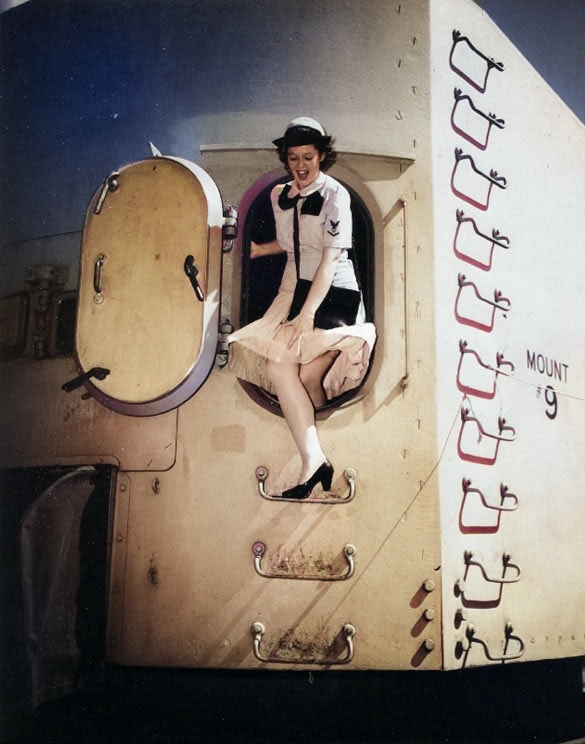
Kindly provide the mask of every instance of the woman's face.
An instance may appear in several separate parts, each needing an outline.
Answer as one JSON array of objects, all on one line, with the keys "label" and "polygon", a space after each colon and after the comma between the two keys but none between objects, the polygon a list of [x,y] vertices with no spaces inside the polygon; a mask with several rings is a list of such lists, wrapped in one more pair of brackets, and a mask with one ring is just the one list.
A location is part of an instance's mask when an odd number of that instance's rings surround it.
[{"label": "woman's face", "polygon": [[299,190],[304,189],[316,179],[320,170],[320,164],[324,157],[313,144],[297,146],[288,148],[287,155],[287,164]]}]

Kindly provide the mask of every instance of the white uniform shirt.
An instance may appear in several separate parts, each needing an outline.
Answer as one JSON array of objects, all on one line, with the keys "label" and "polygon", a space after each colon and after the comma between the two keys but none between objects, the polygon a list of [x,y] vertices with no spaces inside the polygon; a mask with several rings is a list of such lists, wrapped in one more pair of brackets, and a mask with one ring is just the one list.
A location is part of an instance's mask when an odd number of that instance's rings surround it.
[{"label": "white uniform shirt", "polygon": [[[350,206],[350,195],[343,185],[324,172],[320,172],[316,180],[301,192],[301,198],[296,207],[299,213],[300,277],[312,281],[322,258],[324,248],[329,247],[340,249],[341,253],[332,285],[353,289],[358,289],[353,265],[347,254],[352,245],[352,218]],[[271,200],[275,218],[277,238],[279,244],[288,254],[288,261],[294,261],[293,225],[295,208],[281,209],[278,203],[278,198],[287,184],[279,184],[271,191]],[[318,191],[323,200],[319,214],[303,214],[303,205],[308,197]]]}]

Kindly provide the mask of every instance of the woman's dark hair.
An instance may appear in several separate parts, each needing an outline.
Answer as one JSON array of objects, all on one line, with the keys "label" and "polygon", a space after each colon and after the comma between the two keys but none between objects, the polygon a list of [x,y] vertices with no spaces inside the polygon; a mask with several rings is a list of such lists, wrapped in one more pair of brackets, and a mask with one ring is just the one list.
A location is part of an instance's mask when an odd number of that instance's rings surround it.
[{"label": "woman's dark hair", "polygon": [[280,161],[288,168],[288,148],[303,145],[314,145],[321,155],[325,155],[320,165],[321,171],[326,171],[336,162],[337,154],[333,147],[334,139],[327,135],[321,135],[319,131],[311,127],[303,126],[294,126],[288,128],[284,136],[274,141]]}]

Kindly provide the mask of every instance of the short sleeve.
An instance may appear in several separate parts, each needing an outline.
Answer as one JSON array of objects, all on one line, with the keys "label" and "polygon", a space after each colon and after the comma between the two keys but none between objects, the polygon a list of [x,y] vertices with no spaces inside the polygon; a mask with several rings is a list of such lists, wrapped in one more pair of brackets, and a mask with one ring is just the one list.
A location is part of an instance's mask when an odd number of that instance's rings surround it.
[{"label": "short sleeve", "polygon": [[351,202],[349,193],[341,184],[337,184],[335,189],[331,189],[327,195],[323,209],[325,220],[323,226],[323,243],[324,247],[330,247],[342,249],[350,249],[352,245],[352,223]]}]

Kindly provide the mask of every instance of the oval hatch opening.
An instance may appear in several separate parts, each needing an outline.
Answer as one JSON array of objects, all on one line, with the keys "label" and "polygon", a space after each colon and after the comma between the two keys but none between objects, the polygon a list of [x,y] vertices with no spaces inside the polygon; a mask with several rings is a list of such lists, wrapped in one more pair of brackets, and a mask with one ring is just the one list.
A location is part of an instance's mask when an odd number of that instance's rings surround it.
[{"label": "oval hatch opening", "polygon": [[[252,200],[245,215],[242,234],[242,279],[239,323],[241,328],[261,317],[266,311],[277,293],[286,263],[286,253],[267,255],[250,259],[250,247],[252,242],[262,244],[276,239],[276,232],[270,197],[271,191],[275,184],[289,180],[287,175],[263,187]],[[374,315],[374,228],[371,216],[361,197],[350,187],[344,183],[350,194],[353,223],[352,248],[351,254],[363,295],[367,321],[375,322]],[[266,409],[282,416],[277,397],[252,383],[240,379],[240,383],[252,399]],[[372,351],[368,372],[359,386],[329,401],[317,411],[317,417],[325,417],[340,405],[354,398],[367,378],[374,356]]]}]

